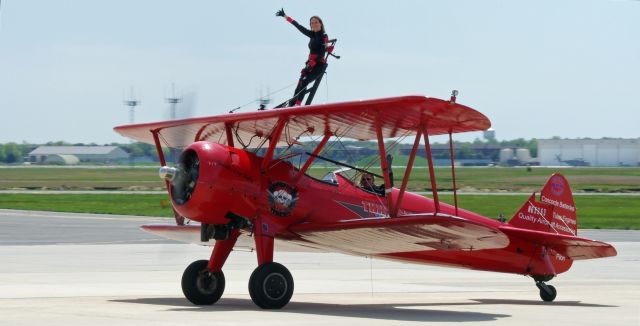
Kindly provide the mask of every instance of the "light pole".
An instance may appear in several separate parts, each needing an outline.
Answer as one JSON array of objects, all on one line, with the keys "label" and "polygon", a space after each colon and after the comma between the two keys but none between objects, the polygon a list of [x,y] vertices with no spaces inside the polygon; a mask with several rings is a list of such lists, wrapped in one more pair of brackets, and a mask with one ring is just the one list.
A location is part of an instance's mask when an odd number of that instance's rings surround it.
[{"label": "light pole", "polygon": [[[129,107],[129,122],[130,124],[134,124],[135,118],[134,119],[136,105],[137,107],[141,102],[134,97],[134,92],[133,85],[130,90],[130,96],[128,100],[124,100],[123,102],[125,106]],[[133,163],[133,146],[131,146],[131,152],[129,155],[129,162],[132,167]],[[133,140],[129,139],[130,145],[134,144],[133,143]]]}]

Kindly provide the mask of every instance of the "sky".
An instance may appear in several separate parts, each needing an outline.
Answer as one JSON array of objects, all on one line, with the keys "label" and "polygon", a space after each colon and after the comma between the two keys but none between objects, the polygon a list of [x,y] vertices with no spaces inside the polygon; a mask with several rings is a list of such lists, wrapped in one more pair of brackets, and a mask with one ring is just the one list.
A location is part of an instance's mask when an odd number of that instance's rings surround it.
[{"label": "sky", "polygon": [[[453,89],[459,90],[458,102],[484,113],[491,121],[498,140],[519,138],[640,137],[640,1],[575,0],[523,1],[496,0],[402,1],[164,1],[152,0],[67,1],[1,0],[0,15],[0,143],[61,141],[105,144],[129,141],[115,133],[112,128],[129,122],[128,110],[122,103],[132,87],[141,104],[135,111],[135,122],[163,121],[170,116],[165,98],[172,95],[171,86],[191,104],[178,107],[179,115],[207,116],[225,113],[270,91],[274,91],[295,83],[308,53],[308,39],[274,13],[283,6],[286,13],[305,25],[312,14],[322,17],[329,37],[338,39],[335,52],[343,57],[329,62],[328,74],[313,102],[322,103],[418,94],[447,99]],[[272,96],[274,102],[283,101],[293,93],[292,87]],[[482,134],[472,133],[455,136],[459,140],[473,140]],[[245,112],[257,109],[256,102],[240,109]]]}]

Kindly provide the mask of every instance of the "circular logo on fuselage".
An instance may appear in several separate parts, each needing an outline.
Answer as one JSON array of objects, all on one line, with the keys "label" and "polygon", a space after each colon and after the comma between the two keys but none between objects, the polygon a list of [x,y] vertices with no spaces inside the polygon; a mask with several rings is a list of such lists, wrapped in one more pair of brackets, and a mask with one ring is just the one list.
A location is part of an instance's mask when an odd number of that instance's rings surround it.
[{"label": "circular logo on fuselage", "polygon": [[288,216],[294,208],[296,203],[298,199],[297,190],[292,187],[286,183],[278,181],[273,183],[269,185],[268,190],[268,198],[270,206],[270,210],[272,214],[280,216]]},{"label": "circular logo on fuselage", "polygon": [[564,181],[562,177],[558,176],[554,176],[551,180],[550,188],[553,195],[560,196],[563,194],[565,187]]}]

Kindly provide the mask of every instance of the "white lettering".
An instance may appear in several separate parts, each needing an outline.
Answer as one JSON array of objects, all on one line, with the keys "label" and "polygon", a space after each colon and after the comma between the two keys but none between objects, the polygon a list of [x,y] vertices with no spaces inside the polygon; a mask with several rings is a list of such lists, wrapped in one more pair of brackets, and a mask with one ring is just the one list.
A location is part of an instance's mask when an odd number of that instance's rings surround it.
[{"label": "white lettering", "polygon": [[529,215],[527,215],[521,212],[518,213],[518,218],[519,218],[526,221],[535,223],[536,221],[536,217]]},{"label": "white lettering", "polygon": [[547,215],[546,214],[547,210],[545,208],[537,207],[532,204],[530,204],[527,210],[529,214],[535,214],[543,217]]},{"label": "white lettering", "polygon": [[562,221],[568,225],[576,225],[576,223],[575,219],[567,217],[563,215],[553,212],[553,215],[554,219],[558,219],[558,220]]},{"label": "white lettering", "polygon": [[563,202],[548,198],[543,195],[542,197],[541,195],[541,201],[551,205],[555,206],[568,210],[572,212],[575,212],[575,207],[572,206]]}]

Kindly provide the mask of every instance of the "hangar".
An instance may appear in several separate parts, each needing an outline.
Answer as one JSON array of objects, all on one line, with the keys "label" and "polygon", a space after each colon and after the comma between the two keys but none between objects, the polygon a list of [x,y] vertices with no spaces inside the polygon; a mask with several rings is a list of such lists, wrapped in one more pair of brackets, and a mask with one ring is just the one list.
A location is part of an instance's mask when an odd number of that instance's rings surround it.
[{"label": "hangar", "polygon": [[640,138],[630,139],[616,139],[612,138],[594,139],[552,139],[538,139],[538,157],[541,165],[546,166],[556,166],[560,165],[579,166],[610,167],[619,166],[640,166]]},{"label": "hangar", "polygon": [[[36,164],[48,164],[54,162],[57,164],[69,164],[66,162],[71,162],[76,161],[70,157],[75,157],[79,162],[102,163],[109,163],[125,161],[129,159],[129,154],[122,149],[116,146],[40,146],[29,153],[29,162]],[[68,160],[60,160],[61,157]],[[71,164],[78,164],[76,162]]]}]

